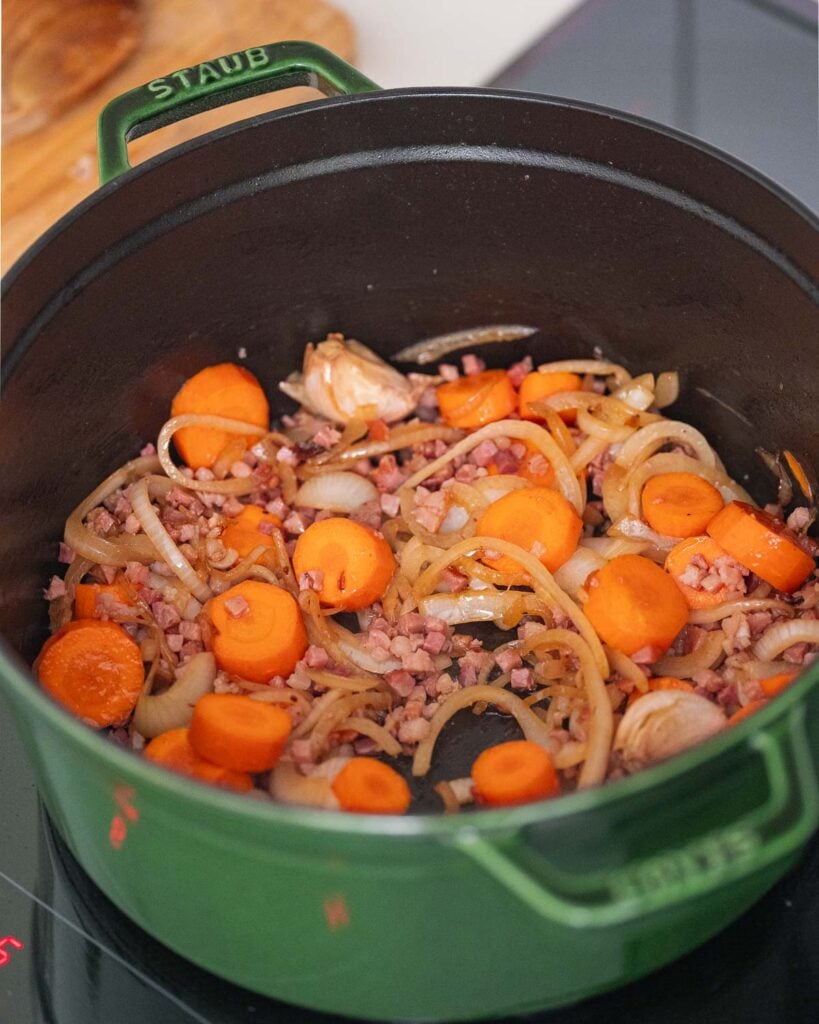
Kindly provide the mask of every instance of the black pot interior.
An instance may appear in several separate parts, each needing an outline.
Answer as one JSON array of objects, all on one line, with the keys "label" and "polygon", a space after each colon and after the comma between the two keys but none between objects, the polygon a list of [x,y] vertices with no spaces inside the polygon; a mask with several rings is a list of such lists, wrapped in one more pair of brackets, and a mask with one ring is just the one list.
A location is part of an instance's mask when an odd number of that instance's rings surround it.
[{"label": "black pot interior", "polygon": [[465,93],[409,93],[314,104],[228,130],[102,192],[11,274],[4,301],[5,344],[12,368],[5,385],[0,432],[5,497],[0,542],[0,627],[12,646],[30,661],[43,639],[46,620],[42,589],[56,567],[55,548],[68,512],[102,478],[155,437],[182,380],[203,366],[247,354],[246,364],[266,386],[277,414],[293,408],[275,384],[300,364],[304,344],[334,330],[356,337],[386,356],[424,336],[489,323],[523,323],[539,329],[527,342],[489,347],[481,353],[493,365],[504,365],[530,351],[536,362],[602,352],[635,372],[680,369],[683,395],[669,414],[692,422],[713,441],[730,471],[761,501],[773,500],[775,486],[753,448],[789,448],[809,461],[819,453],[819,429],[815,409],[819,364],[816,293],[808,279],[816,261],[816,229],[773,191],[698,148],[607,114],[531,98]]}]

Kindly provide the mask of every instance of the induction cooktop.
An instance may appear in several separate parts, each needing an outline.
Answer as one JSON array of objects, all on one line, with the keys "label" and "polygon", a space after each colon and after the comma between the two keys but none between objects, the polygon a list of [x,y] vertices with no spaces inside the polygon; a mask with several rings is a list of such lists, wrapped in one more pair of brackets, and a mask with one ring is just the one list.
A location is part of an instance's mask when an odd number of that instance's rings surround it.
[{"label": "induction cooktop", "polygon": [[[678,127],[726,150],[783,184],[807,205],[819,209],[816,73],[816,5],[809,0],[589,0],[488,85],[573,97],[607,105]],[[5,705],[0,706],[0,1024],[291,1024],[313,1024],[340,1020],[259,997],[222,981],[170,952],[131,923],[91,882],[64,845],[39,804],[34,781]],[[815,837],[798,866],[730,927],[689,955],[635,984],[572,1007],[519,1018],[537,1024],[595,1024],[618,1019],[633,1024],[811,1024],[819,1019],[819,838]]]}]

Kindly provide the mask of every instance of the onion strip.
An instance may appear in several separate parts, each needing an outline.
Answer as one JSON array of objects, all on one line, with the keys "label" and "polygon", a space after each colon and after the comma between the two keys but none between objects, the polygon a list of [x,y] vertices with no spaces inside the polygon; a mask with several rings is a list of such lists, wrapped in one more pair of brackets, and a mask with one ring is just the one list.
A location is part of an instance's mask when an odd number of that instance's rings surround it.
[{"label": "onion strip", "polygon": [[691,679],[697,672],[712,669],[722,660],[725,654],[724,646],[725,636],[723,630],[716,630],[708,633],[698,648],[688,654],[679,656],[669,655],[657,662],[653,667],[655,674],[663,676],[670,676],[682,679]]},{"label": "onion strip", "polygon": [[370,719],[351,716],[341,723],[338,727],[338,731],[352,730],[370,738],[376,742],[387,755],[394,757],[400,755],[402,751],[402,746],[388,731],[384,726],[378,724]]},{"label": "onion strip", "polygon": [[194,426],[220,430],[233,434],[263,438],[268,434],[268,430],[239,420],[210,415],[186,414],[170,418],[161,428],[157,442],[157,454],[162,467],[168,478],[181,486],[194,491],[206,491],[210,493],[240,495],[250,493],[258,487],[258,482],[252,477],[238,478],[223,480],[199,480],[185,475],[175,464],[171,458],[169,449],[172,438],[179,429]]},{"label": "onion strip", "polygon": [[759,660],[768,661],[772,660],[789,647],[795,644],[804,643],[811,645],[819,645],[819,620],[796,619],[796,620],[776,623],[767,628],[754,645],[753,652]]},{"label": "onion strip", "polygon": [[519,325],[488,325],[448,333],[420,340],[402,349],[392,357],[397,362],[415,363],[419,365],[426,365],[436,361],[452,352],[468,347],[475,347],[492,343],[516,341],[528,337],[537,332],[537,327]]},{"label": "onion strip", "polygon": [[708,624],[719,621],[734,614],[762,611],[773,611],[790,616],[794,614],[796,609],[782,600],[745,598],[726,602],[715,607],[692,610],[689,616],[689,623],[699,625]]}]

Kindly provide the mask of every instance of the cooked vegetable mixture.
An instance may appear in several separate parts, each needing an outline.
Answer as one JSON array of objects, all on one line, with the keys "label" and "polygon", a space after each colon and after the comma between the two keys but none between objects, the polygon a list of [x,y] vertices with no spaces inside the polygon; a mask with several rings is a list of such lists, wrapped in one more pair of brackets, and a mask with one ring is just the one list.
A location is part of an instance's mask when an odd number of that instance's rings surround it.
[{"label": "cooked vegetable mixture", "polygon": [[[404,813],[414,805],[409,778],[426,776],[439,753],[443,726],[459,712],[465,729],[480,714],[514,716],[523,738],[484,748],[467,777],[445,779],[435,787],[447,812],[471,804],[501,806],[545,799],[622,777],[704,741],[767,704],[819,653],[817,543],[807,535],[816,514],[806,473],[791,453],[769,458],[780,474],[780,504],[758,508],[696,428],[660,414],[678,396],[676,373],[632,375],[601,358],[487,369],[474,352],[429,374],[399,372],[357,342],[333,334],[305,351],[303,371],[279,386],[302,406],[270,428],[268,399],[255,376],[236,364],[209,365],[182,384],[157,440],[101,484],[68,518],[59,557],[69,568],[46,589],[53,632],[35,664],[43,688],[83,721],[166,768],[204,782],[282,802],[372,813]],[[422,366],[447,354],[446,338],[404,352]],[[502,330],[456,336],[453,346],[506,337]],[[785,514],[795,487],[805,499]]]}]

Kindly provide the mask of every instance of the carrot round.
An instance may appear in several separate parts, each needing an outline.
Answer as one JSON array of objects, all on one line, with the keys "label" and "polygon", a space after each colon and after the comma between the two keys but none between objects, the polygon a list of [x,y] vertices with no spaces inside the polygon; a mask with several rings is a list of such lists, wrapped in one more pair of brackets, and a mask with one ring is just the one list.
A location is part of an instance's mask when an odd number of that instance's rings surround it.
[{"label": "carrot round", "polygon": [[488,370],[477,374],[465,376],[438,386],[437,395],[441,416],[449,426],[466,429],[479,427],[508,417],[516,408],[517,398],[514,388],[505,370]]},{"label": "carrot round", "polygon": [[[266,396],[255,376],[243,368],[229,363],[208,366],[188,379],[174,397],[171,408],[172,417],[187,414],[214,415],[238,420],[261,427],[267,427],[269,422],[269,408]],[[176,432],[174,442],[183,460],[192,468],[211,467],[227,444],[237,436],[217,429],[201,427],[185,427]],[[252,437],[246,441],[252,443]]]},{"label": "carrot round", "polygon": [[531,741],[522,740],[503,743],[484,750],[472,765],[472,776],[474,789],[484,802],[493,806],[510,806],[545,799],[559,795],[560,787],[556,771],[549,755],[542,747]]},{"label": "carrot round", "polygon": [[131,596],[120,580],[110,584],[83,583],[75,585],[74,610],[75,619],[86,619],[98,617],[97,604],[98,597],[103,594],[111,594],[117,603],[130,606],[132,603]]},{"label": "carrot round", "polygon": [[252,788],[253,782],[249,774],[230,770],[203,759],[194,750],[190,742],[189,729],[183,727],[169,730],[157,736],[146,745],[144,753],[148,759],[168,769],[200,780],[215,785],[239,791],[247,791]]},{"label": "carrot round", "polygon": [[357,757],[349,761],[333,780],[332,789],[342,809],[351,812],[383,814],[403,814],[408,808],[411,801],[410,789],[402,776],[389,766],[373,758]]},{"label": "carrot round", "polygon": [[242,559],[261,544],[268,548],[276,548],[275,540],[270,533],[262,532],[260,527],[264,524],[270,529],[281,528],[282,522],[279,517],[266,513],[256,505],[246,505],[238,516],[229,520],[220,538],[225,547],[234,549]]},{"label": "carrot round", "polygon": [[655,475],[646,482],[641,498],[643,517],[652,529],[667,536],[688,538],[702,534],[715,515],[723,508],[724,502],[717,488],[701,477],[691,473],[675,472]]},{"label": "carrot round", "polygon": [[[663,690],[678,690],[682,691],[695,692],[695,687],[686,681],[673,677],[656,677],[648,680],[648,691]],[[645,693],[635,688],[629,695],[627,705],[630,706]]]},{"label": "carrot round", "polygon": [[[541,401],[551,395],[566,392],[578,391],[582,389],[582,379],[577,374],[566,372],[543,373],[536,371],[527,375],[521,383],[519,391],[519,402],[518,411],[522,419],[541,421],[542,417],[531,410],[530,403]],[[561,410],[559,414],[566,423],[574,423],[576,419],[576,410],[572,409]]]},{"label": "carrot round", "polygon": [[732,726],[737,724],[754,714],[768,704],[767,699],[760,699],[751,702],[735,712],[728,718],[727,725]]},{"label": "carrot round", "polygon": [[679,581],[694,556],[699,555],[709,566],[721,557],[728,557],[726,551],[707,535],[683,540],[672,548],[665,560],[664,567],[679,588],[690,608],[699,609],[714,607],[727,601],[728,589],[725,584],[714,590],[698,590]]},{"label": "carrot round", "polygon": [[273,768],[278,761],[291,730],[291,718],[285,710],[274,705],[252,700],[244,695],[209,693],[200,698],[195,705],[189,729],[190,743],[197,755],[224,768],[239,772],[262,772]]},{"label": "carrot round", "polygon": [[119,725],[126,721],[136,705],[144,680],[144,669],[139,647],[121,627],[113,622],[94,619],[80,619],[66,625],[46,643],[36,663],[36,668],[40,681],[47,692],[76,716],[97,727]]},{"label": "carrot round", "polygon": [[[514,543],[528,551],[534,548],[541,562],[553,573],[575,552],[582,530],[582,521],[565,497],[555,490],[535,487],[530,489],[512,491],[491,504],[485,511],[476,526],[476,535],[494,537]],[[510,556],[491,557],[484,554],[481,559],[491,567],[502,572],[516,572],[521,570]]]},{"label": "carrot round", "polygon": [[688,620],[688,607],[684,597],[670,576],[649,559],[638,555],[624,555],[613,559],[605,566],[591,574],[586,583],[588,598],[583,606],[583,610],[602,641],[630,656],[645,647],[653,648],[658,654],[666,651]]},{"label": "carrot round", "polygon": [[395,557],[387,541],[372,528],[343,517],[332,517],[314,523],[298,538],[293,555],[293,564],[297,576],[310,572],[320,572],[322,581],[319,593],[321,603],[347,610],[356,610],[368,606],[383,595],[396,569]]},{"label": "carrot round", "polygon": [[731,556],[777,590],[790,593],[797,589],[814,569],[815,562],[799,545],[795,535],[784,523],[764,511],[740,501],[731,501],[708,524],[707,533]]},{"label": "carrot round", "polygon": [[760,686],[766,698],[772,698],[786,688],[796,679],[798,672],[794,671],[779,674],[760,680]]},{"label": "carrot round", "polygon": [[289,676],[307,648],[307,636],[300,610],[296,601],[288,592],[273,584],[248,579],[211,599],[207,606],[207,613],[214,630],[213,653],[220,668],[254,682],[263,683],[275,676]]}]

